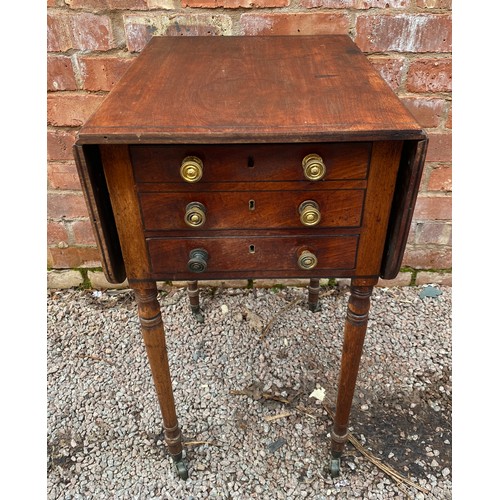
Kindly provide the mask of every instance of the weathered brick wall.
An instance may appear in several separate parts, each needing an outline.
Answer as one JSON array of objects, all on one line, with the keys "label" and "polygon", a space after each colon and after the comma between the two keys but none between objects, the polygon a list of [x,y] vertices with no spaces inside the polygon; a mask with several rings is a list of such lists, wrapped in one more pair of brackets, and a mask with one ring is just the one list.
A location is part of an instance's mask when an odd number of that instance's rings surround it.
[{"label": "weathered brick wall", "polygon": [[427,160],[411,232],[403,265],[417,269],[449,269],[451,265],[451,0],[48,0],[47,42],[48,46],[48,248],[49,266],[55,269],[100,267],[99,257],[77,175],[71,149],[78,128],[96,108],[152,36],[157,35],[230,35],[339,33],[349,34],[429,134],[430,140]]}]

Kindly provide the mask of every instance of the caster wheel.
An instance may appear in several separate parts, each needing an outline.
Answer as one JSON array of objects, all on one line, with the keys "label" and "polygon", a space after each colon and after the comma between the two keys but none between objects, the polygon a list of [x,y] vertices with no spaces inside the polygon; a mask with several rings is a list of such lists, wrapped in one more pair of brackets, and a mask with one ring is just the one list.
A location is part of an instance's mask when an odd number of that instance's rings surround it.
[{"label": "caster wheel", "polygon": [[318,304],[309,304],[309,310],[314,313],[319,312],[321,309],[320,305]]},{"label": "caster wheel", "polygon": [[186,465],[184,461],[182,460],[174,462],[174,463],[177,474],[181,479],[186,480],[187,480],[188,476],[188,473]]},{"label": "caster wheel", "polygon": [[200,309],[195,309],[197,310],[192,310],[192,312],[193,316],[198,323],[204,323],[204,317],[201,312]]},{"label": "caster wheel", "polygon": [[200,313],[195,313],[194,316],[197,322],[202,323],[204,323],[204,318],[202,314]]},{"label": "caster wheel", "polygon": [[330,473],[332,477],[338,477],[340,474],[340,458],[332,458],[330,464]]}]

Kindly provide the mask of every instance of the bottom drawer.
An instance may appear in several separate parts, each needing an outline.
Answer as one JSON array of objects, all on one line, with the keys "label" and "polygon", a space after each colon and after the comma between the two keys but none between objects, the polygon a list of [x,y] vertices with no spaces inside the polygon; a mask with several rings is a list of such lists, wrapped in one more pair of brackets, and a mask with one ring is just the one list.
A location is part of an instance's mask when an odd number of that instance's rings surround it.
[{"label": "bottom drawer", "polygon": [[211,238],[196,237],[180,239],[170,238],[148,238],[148,244],[153,274],[156,279],[209,279],[236,276],[251,278],[274,277],[331,276],[335,270],[351,270],[355,268],[358,239],[358,235],[330,236],[217,237]]}]

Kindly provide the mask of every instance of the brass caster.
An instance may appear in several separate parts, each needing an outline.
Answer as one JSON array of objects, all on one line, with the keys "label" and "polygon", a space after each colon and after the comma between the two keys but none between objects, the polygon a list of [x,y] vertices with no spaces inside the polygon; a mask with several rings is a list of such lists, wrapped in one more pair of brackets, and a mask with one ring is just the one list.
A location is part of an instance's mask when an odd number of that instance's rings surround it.
[{"label": "brass caster", "polygon": [[330,473],[332,477],[339,477],[340,473],[340,457],[336,458],[332,458],[330,462]]},{"label": "brass caster", "polygon": [[176,470],[176,472],[179,477],[184,480],[187,480],[188,476],[188,473],[187,468],[185,463],[182,459],[178,461],[173,462]]}]

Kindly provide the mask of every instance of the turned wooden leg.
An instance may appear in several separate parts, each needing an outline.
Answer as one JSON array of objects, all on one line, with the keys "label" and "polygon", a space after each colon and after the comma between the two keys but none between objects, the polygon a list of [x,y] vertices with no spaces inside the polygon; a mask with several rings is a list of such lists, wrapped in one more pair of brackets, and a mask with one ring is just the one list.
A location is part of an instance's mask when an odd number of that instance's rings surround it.
[{"label": "turned wooden leg", "polygon": [[308,297],[308,304],[309,308],[312,312],[316,312],[320,310],[319,303],[320,279],[312,278],[311,277],[310,282],[308,289],[309,294]]},{"label": "turned wooden leg", "polygon": [[177,419],[170,375],[164,330],[159,303],[157,299],[157,288],[155,283],[134,288],[137,304],[142,334],[162,415],[165,433],[165,438],[168,449],[176,465],[178,474],[183,478],[187,478],[187,471],[182,458],[182,450],[181,435]]},{"label": "turned wooden leg", "polygon": [[367,325],[371,294],[378,279],[352,279],[350,288],[351,294],[349,299],[344,332],[344,340],[338,389],[336,409],[331,444],[332,455],[331,472],[335,476],[339,474],[340,462],[340,457],[348,437],[348,423],[363,346]]},{"label": "turned wooden leg", "polygon": [[192,312],[196,320],[202,323],[204,320],[203,316],[201,313],[199,294],[198,281],[188,281],[188,295]]}]

